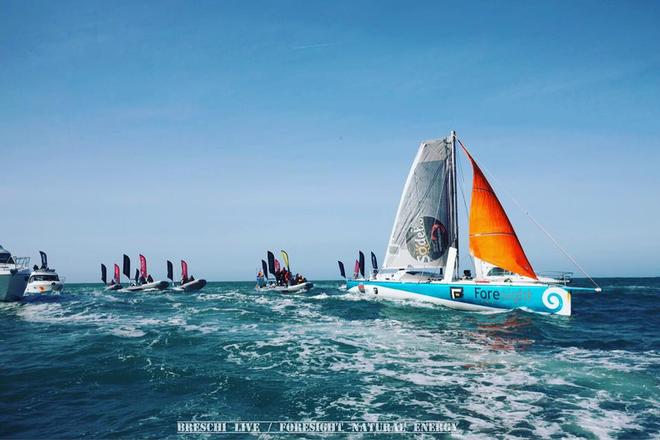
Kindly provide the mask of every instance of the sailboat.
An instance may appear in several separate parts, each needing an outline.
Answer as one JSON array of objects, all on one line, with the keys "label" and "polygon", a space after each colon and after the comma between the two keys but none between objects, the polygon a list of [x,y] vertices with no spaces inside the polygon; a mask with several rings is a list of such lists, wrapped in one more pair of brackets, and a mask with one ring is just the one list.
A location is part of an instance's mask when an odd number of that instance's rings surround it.
[{"label": "sailboat", "polygon": [[[545,314],[571,316],[571,293],[577,291],[601,291],[594,282],[595,288],[583,288],[568,286],[565,278],[540,277],[533,269],[505,211],[481,168],[453,131],[449,137],[421,143],[406,181],[399,205],[382,267],[368,277],[364,275],[364,257],[361,251],[355,268],[360,270],[361,278],[347,280],[347,290],[392,299],[412,299],[432,302],[460,310],[488,312],[519,309]],[[475,276],[466,270],[463,277],[458,276],[459,259],[458,246],[459,229],[458,224],[456,175],[456,145],[458,141],[473,168],[473,184],[469,217],[469,250],[475,266]]]}]

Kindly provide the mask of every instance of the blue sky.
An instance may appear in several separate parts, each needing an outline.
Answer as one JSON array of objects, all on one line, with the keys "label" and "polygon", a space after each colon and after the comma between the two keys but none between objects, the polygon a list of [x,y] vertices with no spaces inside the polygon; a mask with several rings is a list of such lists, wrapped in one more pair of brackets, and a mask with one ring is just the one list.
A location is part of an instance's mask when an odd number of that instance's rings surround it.
[{"label": "blue sky", "polygon": [[419,142],[456,130],[482,165],[496,176],[494,184],[536,270],[574,269],[504,193],[510,192],[595,276],[657,276],[660,251],[660,26],[659,2],[391,2],[379,1],[177,2],[3,1],[0,5],[0,175],[3,203],[0,219],[0,242],[18,255],[37,257],[39,248],[48,251],[52,265],[71,281],[96,281],[99,263],[119,262],[122,253],[147,255],[153,274],[164,277],[166,259],[188,259],[193,275],[214,280],[250,279],[266,250],[288,249],[294,268],[314,278],[336,278],[336,259],[352,262],[358,249],[373,250],[382,259],[402,187]]}]

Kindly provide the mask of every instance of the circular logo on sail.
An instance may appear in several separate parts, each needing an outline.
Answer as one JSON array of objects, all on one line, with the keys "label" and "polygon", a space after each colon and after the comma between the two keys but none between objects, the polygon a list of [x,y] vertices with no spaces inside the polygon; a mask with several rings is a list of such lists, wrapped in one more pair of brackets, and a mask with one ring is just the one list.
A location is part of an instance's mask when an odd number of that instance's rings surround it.
[{"label": "circular logo on sail", "polygon": [[410,253],[415,259],[422,263],[428,263],[438,259],[443,256],[448,245],[448,233],[447,229],[438,219],[428,216],[423,216],[416,219],[411,225],[407,232],[406,237],[407,246]]}]

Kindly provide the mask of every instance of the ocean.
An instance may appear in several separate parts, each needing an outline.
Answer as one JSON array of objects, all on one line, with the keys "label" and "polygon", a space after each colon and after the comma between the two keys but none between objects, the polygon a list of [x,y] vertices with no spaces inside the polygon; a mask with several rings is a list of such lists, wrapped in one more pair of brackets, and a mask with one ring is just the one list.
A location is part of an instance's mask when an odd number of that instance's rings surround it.
[{"label": "ocean", "polygon": [[[544,316],[519,311],[491,314],[461,312],[423,303],[384,301],[342,291],[339,282],[318,282],[311,292],[301,295],[254,292],[254,283],[211,283],[200,293],[139,293],[105,292],[100,284],[70,284],[62,295],[26,297],[21,303],[0,303],[0,438],[200,438],[189,434],[177,434],[177,421],[387,421],[408,420],[457,422],[453,438],[659,438],[660,422],[660,278],[613,278],[597,280],[603,288],[603,294],[574,293],[572,317]],[[414,434],[330,434],[336,438],[406,438]],[[325,435],[310,433],[286,438],[318,438]],[[260,434],[261,438],[276,438],[279,434]],[[236,437],[232,434],[218,434],[212,438]]]}]

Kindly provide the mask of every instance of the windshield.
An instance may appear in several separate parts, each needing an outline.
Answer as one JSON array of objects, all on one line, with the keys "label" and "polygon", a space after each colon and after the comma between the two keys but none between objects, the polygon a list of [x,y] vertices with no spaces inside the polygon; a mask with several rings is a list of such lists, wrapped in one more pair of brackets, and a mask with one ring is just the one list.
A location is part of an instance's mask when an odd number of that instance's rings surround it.
[{"label": "windshield", "polygon": [[57,275],[33,275],[30,279],[30,281],[59,281],[59,279]]},{"label": "windshield", "polygon": [[511,272],[498,267],[494,267],[489,271],[487,276],[504,276],[513,275],[513,273]]}]

